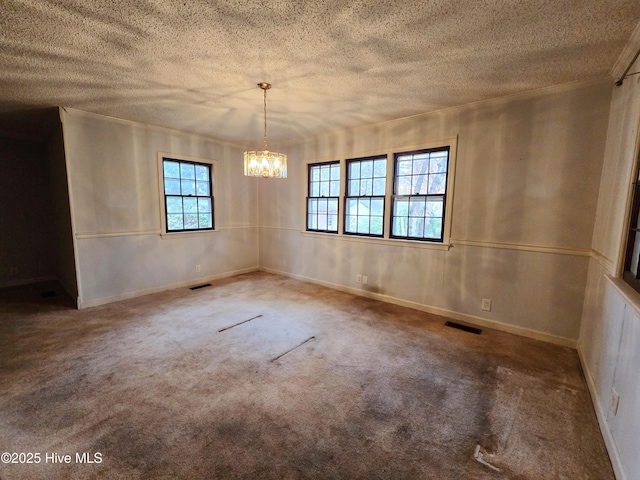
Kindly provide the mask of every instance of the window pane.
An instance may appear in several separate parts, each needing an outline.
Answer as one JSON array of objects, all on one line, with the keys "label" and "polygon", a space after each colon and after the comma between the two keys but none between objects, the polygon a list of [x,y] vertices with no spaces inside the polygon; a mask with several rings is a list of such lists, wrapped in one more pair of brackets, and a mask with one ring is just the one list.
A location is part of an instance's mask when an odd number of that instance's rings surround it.
[{"label": "window pane", "polygon": [[326,197],[330,196],[329,182],[321,182],[320,185],[320,196],[322,197]]},{"label": "window pane", "polygon": [[446,152],[438,152],[431,156],[429,172],[432,173],[440,173],[447,172],[447,158],[448,156]]},{"label": "window pane", "polygon": [[198,198],[198,212],[203,213],[210,213],[211,211],[211,199],[209,198]]},{"label": "window pane", "polygon": [[386,163],[387,163],[386,159],[381,159],[383,160],[376,160],[374,163],[374,176],[377,177],[386,177]]},{"label": "window pane", "polygon": [[181,182],[181,191],[182,195],[195,195],[195,181],[183,180]]},{"label": "window pane", "polygon": [[410,160],[401,160],[402,157],[399,157],[397,164],[397,168],[396,175],[411,175],[412,173],[412,161]]},{"label": "window pane", "polygon": [[328,202],[328,212],[333,214],[338,212],[338,199],[329,199]]},{"label": "window pane", "polygon": [[197,198],[183,198],[183,204],[184,212],[187,213],[195,213],[198,211],[197,208]]},{"label": "window pane", "polygon": [[392,235],[406,237],[407,235],[407,219],[403,217],[393,218],[393,230]]},{"label": "window pane", "polygon": [[167,213],[179,213],[181,214],[183,212],[182,207],[182,197],[167,197],[167,204],[166,202]]},{"label": "window pane", "polygon": [[180,166],[180,175],[182,179],[195,179],[195,167],[193,164],[181,163]]},{"label": "window pane", "polygon": [[346,210],[347,214],[353,215],[357,215],[357,206],[358,200],[356,199],[347,199],[346,204]]},{"label": "window pane", "polygon": [[318,214],[317,217],[317,221],[318,227],[316,227],[320,230],[327,230],[327,216],[324,214]]},{"label": "window pane", "polygon": [[330,180],[330,166],[326,165],[324,165],[320,167],[320,180],[322,181],[326,181]]},{"label": "window pane", "polygon": [[409,199],[403,198],[401,199],[396,199],[394,202],[394,216],[408,217],[409,208]]},{"label": "window pane", "polygon": [[357,232],[360,233],[368,234],[369,232],[369,217],[367,216],[359,216],[358,219],[358,227]]},{"label": "window pane", "polygon": [[428,158],[423,158],[425,159],[414,159],[413,164],[413,173],[414,175],[419,174],[425,174],[429,173],[429,162]]},{"label": "window pane", "polygon": [[358,200],[358,215],[362,216],[363,215],[369,215],[370,213],[370,199],[365,198],[361,198],[359,199]]},{"label": "window pane", "polygon": [[209,190],[209,182],[197,181],[196,183],[196,187],[197,195],[200,196],[208,196],[210,195]]},{"label": "window pane", "polygon": [[397,178],[396,191],[397,195],[407,195],[411,194],[411,176],[402,176]]},{"label": "window pane", "polygon": [[308,212],[311,213],[316,213],[317,211],[317,200],[313,199],[309,199],[308,202]]},{"label": "window pane", "polygon": [[416,198],[411,198],[409,202],[409,215],[413,217],[425,217],[425,197],[418,197]]},{"label": "window pane", "polygon": [[357,216],[355,215],[347,215],[345,221],[345,228],[347,232],[352,233],[356,233],[357,231]]},{"label": "window pane", "polygon": [[183,215],[181,214],[167,214],[167,224],[168,222],[167,229],[168,231],[175,230],[181,230],[184,228],[183,225]]},{"label": "window pane", "polygon": [[318,166],[315,166],[311,167],[311,178],[313,182],[316,182],[320,180],[320,167]]},{"label": "window pane", "polygon": [[205,181],[209,182],[209,168],[205,166],[200,165],[196,165],[195,167],[196,179],[198,180]]},{"label": "window pane", "polygon": [[330,179],[339,181],[340,177],[340,165],[338,164],[335,164],[331,165],[331,170]]},{"label": "window pane", "polygon": [[363,196],[368,196],[372,195],[373,191],[372,179],[368,178],[363,178],[360,182],[360,195]]},{"label": "window pane", "polygon": [[361,177],[364,178],[372,178],[373,176],[373,162],[372,160],[368,160],[366,161],[362,161],[361,164]]},{"label": "window pane", "polygon": [[380,196],[385,195],[386,178],[377,178],[373,180],[373,193],[371,193],[375,196]]},{"label": "window pane", "polygon": [[310,196],[315,197],[319,197],[320,195],[320,184],[315,182],[311,184],[311,191]]},{"label": "window pane", "polygon": [[190,213],[191,214],[185,214],[184,217],[184,228],[187,229],[197,229],[198,227],[198,216],[199,215]]},{"label": "window pane", "polygon": [[164,177],[175,178],[180,178],[179,163],[164,160],[163,165]]},{"label": "window pane", "polygon": [[439,239],[442,235],[442,218],[431,218],[427,220],[425,232],[425,237],[430,238]]},{"label": "window pane", "polygon": [[426,208],[425,215],[428,217],[443,217],[443,199],[441,198],[437,199],[429,198],[426,203]]},{"label": "window pane", "polygon": [[317,225],[316,216],[315,214],[309,214],[308,217],[308,229],[317,229]]},{"label": "window pane", "polygon": [[370,232],[371,234],[382,235],[383,231],[383,218],[381,217],[371,217],[370,224]]},{"label": "window pane", "polygon": [[[412,177],[412,181],[411,194],[426,194],[428,191],[428,181],[429,175],[417,175]],[[437,191],[433,193],[438,193]]]},{"label": "window pane", "polygon": [[350,180],[349,183],[349,188],[348,195],[351,196],[358,196],[360,191],[360,181],[358,180]]},{"label": "window pane", "polygon": [[165,194],[168,195],[181,195],[180,182],[179,180],[175,180],[165,179]]},{"label": "window pane", "polygon": [[359,179],[360,177],[360,162],[356,161],[353,161],[349,163],[349,170],[348,172],[349,178],[355,179]]},{"label": "window pane", "polygon": [[371,202],[371,215],[378,216],[383,216],[383,212],[384,200],[382,199],[372,199]]},{"label": "window pane", "polygon": [[445,193],[446,185],[446,174],[435,174],[429,176],[429,188],[428,193],[433,194],[441,194]]},{"label": "window pane", "polygon": [[339,180],[335,181],[331,181],[330,184],[330,196],[339,196],[340,192],[340,184]]},{"label": "window pane", "polygon": [[328,225],[327,230],[332,231],[337,231],[338,227],[338,218],[337,214],[331,214],[329,215],[328,216]]},{"label": "window pane", "polygon": [[411,217],[409,220],[409,226],[408,237],[416,237],[421,238],[424,234],[424,218],[415,218]]},{"label": "window pane", "polygon": [[212,228],[212,218],[211,213],[201,213],[198,215],[199,219],[199,228]]}]

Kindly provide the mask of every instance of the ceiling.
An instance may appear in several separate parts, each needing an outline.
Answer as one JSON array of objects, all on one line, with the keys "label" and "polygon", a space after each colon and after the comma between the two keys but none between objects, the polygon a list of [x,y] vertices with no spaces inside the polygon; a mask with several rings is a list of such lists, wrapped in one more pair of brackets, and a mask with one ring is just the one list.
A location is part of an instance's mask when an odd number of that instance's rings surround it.
[{"label": "ceiling", "polygon": [[331,130],[388,120],[438,109],[608,74],[640,20],[640,3],[636,0],[377,0],[253,1],[245,0],[2,0],[0,22],[0,112],[56,106],[63,106],[139,122],[198,133],[253,148],[262,146],[263,92],[255,85],[264,80],[274,85],[268,92],[268,134],[271,144]]}]

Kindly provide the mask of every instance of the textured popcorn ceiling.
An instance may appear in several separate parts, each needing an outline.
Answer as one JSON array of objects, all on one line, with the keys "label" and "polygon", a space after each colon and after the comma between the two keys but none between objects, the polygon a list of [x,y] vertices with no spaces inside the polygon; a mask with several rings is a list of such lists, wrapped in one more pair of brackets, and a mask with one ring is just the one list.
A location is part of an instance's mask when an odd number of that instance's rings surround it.
[{"label": "textured popcorn ceiling", "polygon": [[485,0],[275,1],[151,0],[0,0],[0,111],[59,105],[145,123],[190,131],[251,146],[262,145],[262,91],[255,85],[263,80],[274,84],[268,95],[269,139],[277,140],[385,120],[504,95],[608,74],[640,19],[640,3],[636,0]]}]

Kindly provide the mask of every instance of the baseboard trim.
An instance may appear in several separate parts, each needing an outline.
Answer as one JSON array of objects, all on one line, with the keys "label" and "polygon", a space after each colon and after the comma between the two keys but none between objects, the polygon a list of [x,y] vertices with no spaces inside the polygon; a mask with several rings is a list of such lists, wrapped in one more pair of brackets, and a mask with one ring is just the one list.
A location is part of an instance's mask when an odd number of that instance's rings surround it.
[{"label": "baseboard trim", "polygon": [[259,267],[256,266],[243,269],[236,270],[205,277],[201,277],[171,284],[127,293],[108,297],[105,297],[85,302],[78,298],[78,309],[83,309],[120,301],[146,295],[174,289],[187,287],[196,285],[225,278],[244,274],[259,271]]},{"label": "baseboard trim", "polygon": [[587,364],[582,347],[580,342],[578,342],[577,349],[578,354],[582,368],[588,387],[594,409],[610,460],[617,480],[627,480],[621,459],[611,431],[606,420],[606,414],[602,407],[598,397],[597,392],[593,378]]},{"label": "baseboard trim", "polygon": [[402,299],[395,297],[353,288],[304,276],[265,267],[260,267],[260,270],[266,272],[284,276],[316,284],[337,290],[352,294],[418,310],[466,322],[473,325],[497,330],[561,346],[576,349],[578,340],[557,336],[534,330],[507,324],[449,310]]}]

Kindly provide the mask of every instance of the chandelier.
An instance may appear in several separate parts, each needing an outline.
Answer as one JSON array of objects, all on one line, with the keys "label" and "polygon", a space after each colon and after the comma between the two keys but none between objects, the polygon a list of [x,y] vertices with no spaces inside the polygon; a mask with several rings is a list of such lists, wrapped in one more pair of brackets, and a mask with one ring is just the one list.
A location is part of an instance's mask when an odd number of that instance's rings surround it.
[{"label": "chandelier", "polygon": [[287,155],[282,153],[274,152],[269,152],[267,144],[267,129],[266,102],[267,90],[271,88],[271,84],[264,82],[258,84],[258,87],[262,89],[264,93],[264,147],[263,151],[244,151],[244,176],[272,178],[287,178]]}]

